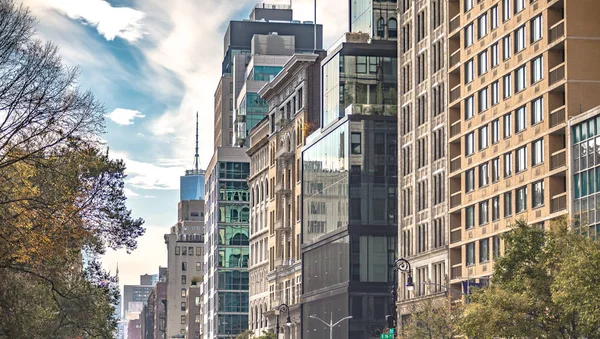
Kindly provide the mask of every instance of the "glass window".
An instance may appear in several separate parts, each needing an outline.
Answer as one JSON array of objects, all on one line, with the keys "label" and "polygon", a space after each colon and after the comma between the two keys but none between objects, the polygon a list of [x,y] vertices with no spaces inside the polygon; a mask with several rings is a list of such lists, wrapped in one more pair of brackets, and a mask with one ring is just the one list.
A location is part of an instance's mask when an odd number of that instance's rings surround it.
[{"label": "glass window", "polygon": [[510,2],[513,0],[502,0],[503,14],[503,21],[507,21],[511,17],[511,13]]},{"label": "glass window", "polygon": [[521,11],[525,8],[525,0],[515,0],[515,13],[519,13]]},{"label": "glass window", "polygon": [[495,81],[491,84],[491,102],[492,106],[497,105],[499,102],[499,80]]},{"label": "glass window", "polygon": [[492,144],[495,144],[499,142],[500,141],[499,128],[499,119],[496,119],[492,121],[491,126],[492,131],[491,132],[492,140]]},{"label": "glass window", "polygon": [[484,225],[488,223],[489,221],[489,217],[488,202],[487,200],[482,202],[479,205],[479,226]]},{"label": "glass window", "polygon": [[527,187],[523,187],[516,190],[516,198],[515,205],[516,213],[519,213],[525,211],[527,207]]},{"label": "glass window", "polygon": [[519,92],[525,89],[526,85],[526,77],[525,73],[526,71],[526,67],[527,66],[523,65],[516,70],[516,92]]},{"label": "glass window", "polygon": [[464,3],[464,12],[468,12],[470,10],[474,7],[474,0],[465,0]]},{"label": "glass window", "polygon": [[467,120],[473,117],[474,115],[474,99],[472,95],[468,97],[467,97],[464,102],[465,108],[465,120]]},{"label": "glass window", "polygon": [[538,181],[532,185],[532,208],[534,208],[540,206],[544,204],[544,182],[542,181]]},{"label": "glass window", "polygon": [[515,35],[515,53],[519,52],[525,48],[525,26],[523,25],[516,30]]},{"label": "glass window", "polygon": [[469,206],[465,208],[465,212],[466,228],[467,230],[473,228],[474,226],[474,206]]},{"label": "glass window", "polygon": [[532,166],[535,166],[544,162],[544,146],[543,139],[539,139],[533,142],[532,153]]},{"label": "glass window", "polygon": [[500,255],[500,236],[494,236],[492,237],[493,253],[493,257],[494,259],[499,257]]},{"label": "glass window", "polygon": [[510,177],[512,174],[512,152],[507,152],[509,153],[504,154],[504,177]]},{"label": "glass window", "polygon": [[480,263],[484,263],[489,261],[489,238],[487,238],[479,241],[479,261]]},{"label": "glass window", "polygon": [[486,111],[488,108],[488,92],[487,88],[485,88],[478,92],[478,112],[480,113]]},{"label": "glass window", "polygon": [[187,262],[183,262],[181,263],[182,265],[182,271],[187,271]]},{"label": "glass window", "polygon": [[496,5],[490,9],[491,23],[491,30],[493,30],[497,28],[498,26],[498,6]]},{"label": "glass window", "polygon": [[201,271],[202,269],[202,264],[201,262],[197,262],[196,265],[196,271]]},{"label": "glass window", "polygon": [[531,20],[531,42],[539,41],[542,37],[542,15],[540,14]]},{"label": "glass window", "polygon": [[500,178],[500,162],[499,158],[494,158],[492,161],[492,182],[497,182]]},{"label": "glass window", "polygon": [[524,106],[517,108],[516,113],[515,132],[517,133],[524,130],[526,127],[526,110],[525,106]]},{"label": "glass window", "polygon": [[187,280],[186,275],[181,275],[181,284],[186,284],[187,282]]},{"label": "glass window", "polygon": [[187,255],[187,247],[183,246],[182,249],[182,253],[180,254],[184,255]]},{"label": "glass window", "polygon": [[497,196],[492,198],[492,221],[496,221],[500,219],[500,196]]},{"label": "glass window", "polygon": [[470,192],[474,190],[475,186],[475,180],[474,169],[470,169],[465,172],[465,190],[466,192]]},{"label": "glass window", "polygon": [[511,56],[511,40],[510,35],[508,35],[503,38],[503,60],[508,60]]},{"label": "glass window", "polygon": [[487,35],[487,29],[488,31],[487,22],[487,14],[482,14],[478,19],[478,39],[480,39]]},{"label": "glass window", "polygon": [[511,74],[506,74],[503,79],[504,83],[504,99],[509,98],[512,94],[512,79]]},{"label": "glass window", "polygon": [[474,132],[470,132],[472,133],[468,133],[465,137],[465,150],[466,156],[472,155],[474,152]]},{"label": "glass window", "polygon": [[465,45],[464,47],[466,48],[472,45],[473,43],[474,38],[473,33],[474,35],[473,28],[473,23],[469,23],[465,28],[464,33]]},{"label": "glass window", "polygon": [[505,193],[504,194],[504,216],[505,218],[511,216],[512,214],[512,192],[507,192]]},{"label": "glass window", "polygon": [[489,144],[488,131],[488,127],[487,125],[482,127],[479,130],[479,150],[481,150],[487,148]]},{"label": "glass window", "polygon": [[186,296],[186,288],[182,288],[181,291],[181,297],[185,298]]},{"label": "glass window", "polygon": [[180,255],[180,248],[181,247],[177,246],[175,248],[175,255]]},{"label": "glass window", "polygon": [[524,146],[522,147],[517,149],[516,154],[516,163],[515,161],[516,169],[516,173],[526,170],[527,166],[527,148],[528,147]]},{"label": "glass window", "polygon": [[388,22],[388,34],[389,38],[397,38],[397,20],[394,18],[390,18]]},{"label": "glass window", "polygon": [[512,130],[511,131],[512,121],[512,114],[510,113],[503,115],[503,131],[504,137],[505,139],[511,136]]},{"label": "glass window", "polygon": [[531,107],[532,125],[536,124],[542,121],[543,121],[543,96],[532,101]]},{"label": "glass window", "polygon": [[385,34],[385,30],[384,29],[385,23],[383,18],[379,18],[377,21],[376,28],[377,32],[377,36],[381,38],[384,38]]},{"label": "glass window", "polygon": [[367,73],[367,57],[365,56],[357,56],[356,59],[356,73],[361,74]]},{"label": "glass window", "polygon": [[478,55],[478,75],[480,76],[488,72],[488,58],[487,51],[484,51]]},{"label": "glass window", "polygon": [[473,81],[474,79],[474,61],[475,60],[471,59],[467,61],[465,65],[465,83],[469,83]]},{"label": "glass window", "polygon": [[488,163],[485,163],[479,166],[479,187],[487,186],[489,183],[489,167]]},{"label": "glass window", "polygon": [[473,242],[466,245],[466,265],[469,266],[474,265],[475,263],[475,243]]},{"label": "glass window", "polygon": [[[180,319],[180,323],[183,325],[187,324],[186,323],[186,315],[181,315]],[[185,310],[184,308],[183,310]]]},{"label": "glass window", "polygon": [[543,57],[539,56],[532,61],[532,83],[535,83],[543,79]]},{"label": "glass window", "polygon": [[491,60],[491,67],[493,68],[499,65],[499,58],[498,43],[493,43],[490,48]]},{"label": "glass window", "polygon": [[351,135],[351,153],[354,154],[361,154],[361,133],[357,132],[352,132]]}]

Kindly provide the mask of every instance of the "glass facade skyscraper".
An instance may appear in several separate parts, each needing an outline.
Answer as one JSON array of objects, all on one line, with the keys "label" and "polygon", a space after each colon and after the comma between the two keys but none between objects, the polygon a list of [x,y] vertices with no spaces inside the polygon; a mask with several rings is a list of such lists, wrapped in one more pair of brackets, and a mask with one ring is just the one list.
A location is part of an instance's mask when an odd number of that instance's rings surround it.
[{"label": "glass facade skyscraper", "polygon": [[202,170],[187,170],[186,175],[180,177],[180,201],[189,200],[204,200],[205,190],[205,172]]}]

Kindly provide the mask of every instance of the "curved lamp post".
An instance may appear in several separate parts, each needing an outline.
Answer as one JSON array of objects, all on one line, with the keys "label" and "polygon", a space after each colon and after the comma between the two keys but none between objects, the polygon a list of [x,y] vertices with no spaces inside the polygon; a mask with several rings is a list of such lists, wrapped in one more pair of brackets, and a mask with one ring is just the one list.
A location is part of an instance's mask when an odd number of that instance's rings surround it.
[{"label": "curved lamp post", "polygon": [[289,307],[287,304],[283,303],[275,309],[279,312],[276,317],[276,333],[279,337],[280,329],[279,314],[283,312],[287,314],[286,320],[286,324],[289,328],[292,325],[290,316]]},{"label": "curved lamp post", "polygon": [[353,318],[352,316],[348,316],[341,319],[335,323],[333,323],[332,316],[332,314],[331,313],[330,322],[328,323],[323,320],[319,318],[315,315],[310,315],[309,318],[315,319],[320,321],[324,324],[329,327],[329,329],[330,339],[333,339],[333,328],[342,322],[342,321],[347,320]]},{"label": "curved lamp post", "polygon": [[398,258],[394,263],[394,284],[391,292],[393,297],[392,314],[386,316],[386,320],[389,328],[395,328],[397,324],[397,311],[396,306],[398,285],[397,272],[398,271],[405,273],[407,273],[407,281],[405,285],[408,291],[413,291],[415,286],[413,282],[411,266],[409,261],[403,258]]}]

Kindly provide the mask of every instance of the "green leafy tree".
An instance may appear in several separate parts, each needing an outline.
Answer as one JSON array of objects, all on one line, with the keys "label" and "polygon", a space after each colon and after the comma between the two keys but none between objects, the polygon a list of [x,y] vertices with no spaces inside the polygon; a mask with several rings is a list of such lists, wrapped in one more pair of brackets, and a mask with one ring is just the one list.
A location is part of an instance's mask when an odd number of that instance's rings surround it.
[{"label": "green leafy tree", "polygon": [[471,337],[486,338],[498,337],[521,338],[600,338],[600,273],[600,243],[569,230],[567,219],[562,218],[551,222],[547,230],[529,225],[523,221],[516,222],[511,231],[507,232],[504,237],[506,247],[504,256],[497,260],[490,288],[478,290],[474,292],[462,318],[461,327],[465,334]]},{"label": "green leafy tree", "polygon": [[452,305],[447,297],[442,299],[426,299],[418,303],[413,304],[411,312],[411,316],[406,323],[404,323],[399,335],[401,339],[450,339],[459,334],[458,324],[462,313],[462,305],[458,304]]}]

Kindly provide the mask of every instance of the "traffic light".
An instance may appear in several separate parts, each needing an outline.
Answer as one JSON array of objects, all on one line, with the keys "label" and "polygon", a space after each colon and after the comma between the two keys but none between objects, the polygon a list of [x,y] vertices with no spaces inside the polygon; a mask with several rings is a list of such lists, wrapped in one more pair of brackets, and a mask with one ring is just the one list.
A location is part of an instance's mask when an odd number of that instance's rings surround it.
[{"label": "traffic light", "polygon": [[394,316],[395,315],[386,315],[386,321],[388,328],[392,329],[396,327],[396,320]]}]

